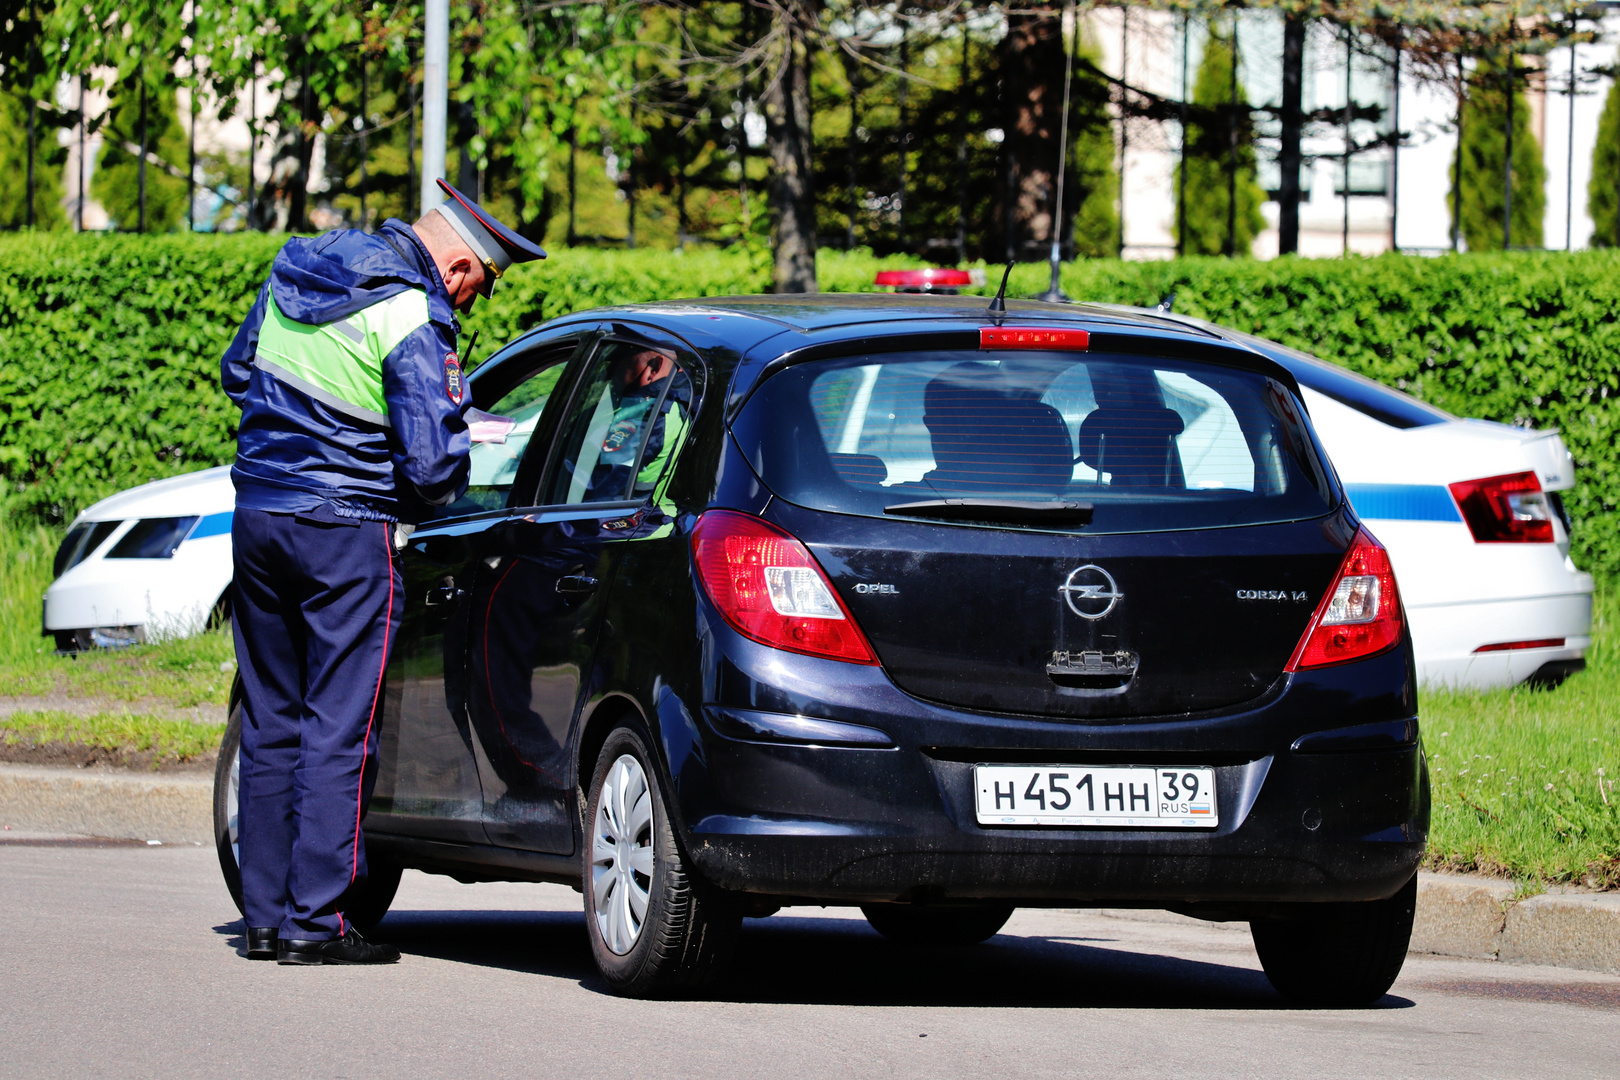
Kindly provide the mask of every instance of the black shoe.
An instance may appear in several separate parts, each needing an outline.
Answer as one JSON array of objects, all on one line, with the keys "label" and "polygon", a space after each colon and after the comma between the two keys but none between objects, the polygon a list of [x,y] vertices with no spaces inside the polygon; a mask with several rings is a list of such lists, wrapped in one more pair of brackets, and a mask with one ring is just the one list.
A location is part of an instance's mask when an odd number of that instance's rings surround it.
[{"label": "black shoe", "polygon": [[253,960],[267,961],[277,959],[278,928],[272,927],[268,928],[248,927],[246,931],[246,957]]},{"label": "black shoe", "polygon": [[399,950],[391,946],[367,943],[352,926],[342,937],[328,940],[311,940],[279,939],[277,946],[277,962],[284,965],[357,964],[383,964],[397,962],[401,956]]}]

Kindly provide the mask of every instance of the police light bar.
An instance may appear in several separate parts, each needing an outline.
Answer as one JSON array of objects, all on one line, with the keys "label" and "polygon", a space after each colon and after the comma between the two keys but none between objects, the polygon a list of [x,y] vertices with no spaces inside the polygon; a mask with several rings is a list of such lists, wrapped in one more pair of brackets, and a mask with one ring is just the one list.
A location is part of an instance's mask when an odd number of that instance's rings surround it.
[{"label": "police light bar", "polygon": [[961,287],[973,284],[972,274],[968,271],[956,269],[929,268],[925,269],[879,271],[875,278],[875,285],[892,287],[902,292],[921,292],[940,291],[954,293]]},{"label": "police light bar", "polygon": [[980,350],[1074,350],[1083,351],[1089,349],[1089,331],[1081,329],[1061,329],[1026,327],[980,327]]}]

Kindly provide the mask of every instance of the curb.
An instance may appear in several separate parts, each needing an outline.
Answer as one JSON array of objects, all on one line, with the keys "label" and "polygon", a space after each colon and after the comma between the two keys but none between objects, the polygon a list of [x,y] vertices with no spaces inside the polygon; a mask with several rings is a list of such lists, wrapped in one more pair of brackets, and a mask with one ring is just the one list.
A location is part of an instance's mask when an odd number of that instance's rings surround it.
[{"label": "curb", "polygon": [[[1557,966],[1620,975],[1620,895],[1552,891],[1516,901],[1517,887],[1496,879],[1421,872],[1410,953],[1483,959],[1508,963]],[[1198,921],[1166,911],[1130,909],[1102,909],[1101,915],[1129,920],[1168,923],[1192,923]],[[1244,922],[1203,924],[1238,931],[1247,930]]]},{"label": "curb", "polygon": [[15,831],[162,841],[166,844],[189,843],[213,844],[212,805],[213,776],[205,774],[114,773],[62,768],[0,765],[0,823]]},{"label": "curb", "polygon": [[1516,887],[1496,881],[1462,875],[1420,874],[1417,916],[1410,951],[1483,958],[1512,963],[1560,966],[1620,975],[1620,895],[1556,890],[1516,900]]}]

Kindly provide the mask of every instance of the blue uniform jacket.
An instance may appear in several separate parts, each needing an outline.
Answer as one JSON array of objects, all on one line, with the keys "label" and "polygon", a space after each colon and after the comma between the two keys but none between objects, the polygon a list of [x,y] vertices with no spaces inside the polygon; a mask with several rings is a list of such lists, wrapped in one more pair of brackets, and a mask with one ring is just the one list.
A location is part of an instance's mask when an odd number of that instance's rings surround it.
[{"label": "blue uniform jacket", "polygon": [[[447,356],[454,351],[460,328],[445,287],[428,252],[407,223],[390,218],[376,235],[348,229],[288,242],[276,258],[268,279],[222,360],[222,387],[242,413],[232,477],[239,507],[286,513],[326,510],[341,518],[420,521],[427,505],[455,501],[468,487],[470,436],[461,412],[470,404],[459,385],[447,387]],[[308,325],[322,325],[347,317],[410,288],[427,295],[429,320],[402,340],[384,359],[383,388],[391,428],[371,424],[341,413],[256,367],[253,363],[269,294],[284,317]]]}]

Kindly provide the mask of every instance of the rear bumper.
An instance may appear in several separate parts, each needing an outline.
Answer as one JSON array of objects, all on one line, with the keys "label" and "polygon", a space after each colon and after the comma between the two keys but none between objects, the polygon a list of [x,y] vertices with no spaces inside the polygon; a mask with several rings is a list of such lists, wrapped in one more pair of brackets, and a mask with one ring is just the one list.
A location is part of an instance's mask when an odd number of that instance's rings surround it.
[{"label": "rear bumper", "polygon": [[[1517,685],[1533,676],[1548,663],[1579,660],[1590,646],[1593,594],[1589,587],[1584,591],[1509,600],[1496,600],[1408,607],[1420,682],[1426,686],[1471,689],[1487,689]],[[1563,646],[1476,652],[1483,646],[1544,639],[1563,639]]]},{"label": "rear bumper", "polygon": [[[1364,900],[1390,896],[1417,871],[1428,823],[1420,747],[1400,751],[1321,756],[1313,762],[1262,760],[1222,770],[1218,783],[1229,814],[1245,786],[1259,784],[1258,798],[1243,819],[1202,836],[1191,830],[981,829],[972,818],[971,764],[929,762],[941,782],[936,806],[896,806],[896,815],[910,822],[773,814],[713,815],[695,824],[690,837],[692,857],[710,881],[740,891],[834,901],[941,901],[994,898],[1030,904],[1139,903],[1167,906],[1196,903]],[[819,771],[816,756],[877,753],[796,747],[750,749],[753,764],[791,770],[801,779],[800,794],[811,794],[804,781]],[[837,771],[861,770],[861,762],[840,760]],[[915,818],[933,816],[935,828],[915,828]],[[836,814],[840,802],[828,797],[823,805]]]},{"label": "rear bumper", "polygon": [[[686,718],[688,733],[671,745],[671,710],[660,710],[684,842],[701,873],[721,887],[749,893],[831,902],[1004,900],[1026,905],[1103,903],[1159,906],[1379,899],[1391,895],[1415,873],[1424,851],[1430,813],[1423,747],[1415,737],[1387,748],[1323,753],[1292,750],[1299,735],[1411,716],[1409,655],[1403,650],[1303,679],[1288,676],[1251,707],[1219,716],[1171,718],[1152,723],[1085,724],[969,714],[932,705],[902,694],[877,670],[784,655],[733,641],[725,695],[741,692],[755,711],[774,695],[764,683],[741,686],[740,667],[770,672],[783,717],[815,716],[886,731],[891,747],[807,745],[739,735],[723,701]],[[1211,830],[991,827],[975,821],[973,770],[976,761],[1035,764],[1200,765],[1214,768],[1221,825]]]}]

